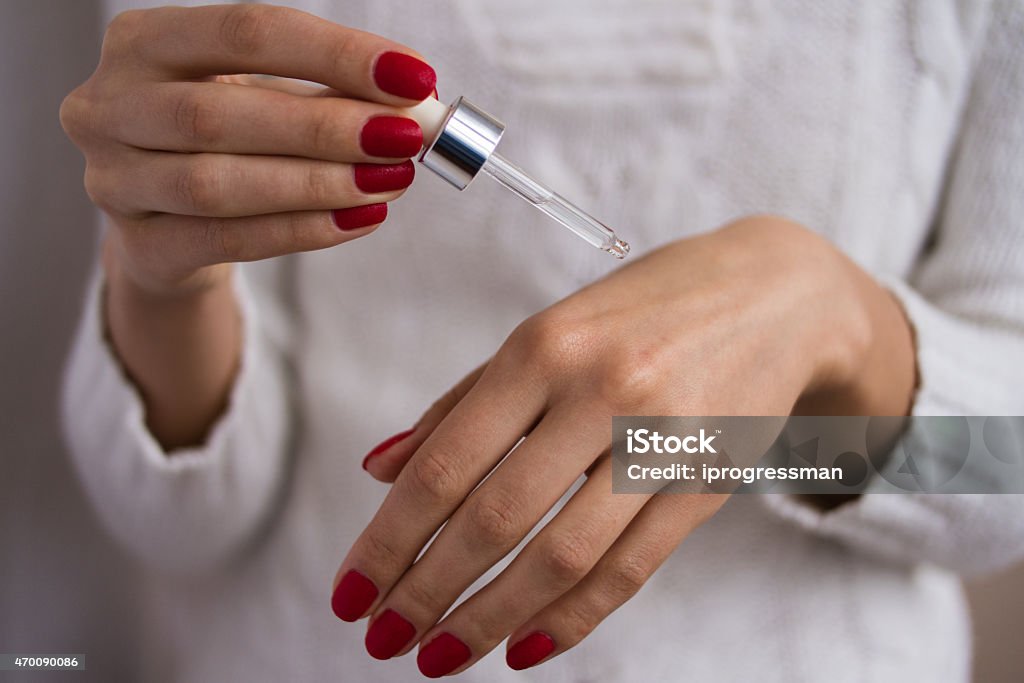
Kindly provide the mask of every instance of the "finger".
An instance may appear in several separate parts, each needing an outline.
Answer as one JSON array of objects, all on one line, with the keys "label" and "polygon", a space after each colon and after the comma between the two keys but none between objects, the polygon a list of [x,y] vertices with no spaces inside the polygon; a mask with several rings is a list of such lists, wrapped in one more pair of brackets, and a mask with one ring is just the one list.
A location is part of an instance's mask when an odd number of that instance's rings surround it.
[{"label": "finger", "polygon": [[435,72],[408,48],[376,35],[348,28],[295,9],[266,5],[217,5],[192,8],[168,7],[119,15],[111,25],[104,46],[105,56],[125,56],[140,61],[149,68],[184,77],[198,77],[222,74],[259,73],[294,78],[324,84],[356,98],[392,104],[406,104],[426,98],[437,84]]},{"label": "finger", "polygon": [[681,542],[697,527],[705,521],[724,503],[726,496],[711,494],[664,494],[655,496],[640,512],[626,530],[583,580],[516,629],[509,638],[505,661],[512,669],[520,670],[534,666],[564,652],[579,643],[616,609],[635,595]]},{"label": "finger", "polygon": [[394,435],[377,446],[365,456],[362,465],[375,479],[385,482],[392,482],[396,478],[411,456],[477,382],[487,366],[486,362],[474,370],[448,391],[430,407],[410,430]]},{"label": "finger", "polygon": [[514,372],[493,360],[477,382],[419,448],[399,475],[376,515],[354,544],[336,575],[332,606],[338,617],[351,622],[363,616],[412,564],[428,541],[468,494],[536,422],[546,402],[543,385],[523,372]]},{"label": "finger", "polygon": [[413,634],[424,632],[436,623],[467,588],[521,542],[607,445],[607,437],[602,430],[579,430],[589,413],[583,407],[564,407],[549,412],[526,438],[468,498],[449,520],[424,554],[396,583],[377,608],[366,637],[366,645],[370,654],[379,659],[387,659],[402,652],[413,644]]},{"label": "finger", "polygon": [[210,217],[236,217],[308,210],[326,210],[386,202],[396,199],[413,180],[415,171],[411,161],[393,165],[356,165],[298,158],[207,153],[185,154],[140,151],[124,148],[117,163],[90,166],[87,179],[91,195],[125,215],[144,215],[151,212]]},{"label": "finger", "polygon": [[507,637],[515,628],[582,580],[597,563],[650,497],[642,495],[615,495],[611,493],[611,469],[609,461],[600,465],[560,512],[528,544],[499,576],[456,608],[450,615],[424,635],[417,662],[421,672],[428,677],[439,677],[465,669]]},{"label": "finger", "polygon": [[112,103],[117,109],[107,118],[117,121],[116,136],[120,142],[140,148],[176,152],[212,152],[293,156],[344,162],[392,162],[416,155],[422,147],[423,137],[419,124],[413,119],[403,116],[404,110],[361,101],[338,98],[293,95],[271,89],[217,82],[170,82],[135,91],[126,98]]},{"label": "finger", "polygon": [[140,220],[116,218],[122,243],[132,252],[134,261],[146,266],[149,272],[161,274],[167,280],[193,272],[201,267],[218,263],[252,261],[293,253],[328,248],[369,234],[387,218],[387,204],[377,204],[341,210],[337,212],[319,211],[296,212],[235,218],[210,218],[159,214]]}]

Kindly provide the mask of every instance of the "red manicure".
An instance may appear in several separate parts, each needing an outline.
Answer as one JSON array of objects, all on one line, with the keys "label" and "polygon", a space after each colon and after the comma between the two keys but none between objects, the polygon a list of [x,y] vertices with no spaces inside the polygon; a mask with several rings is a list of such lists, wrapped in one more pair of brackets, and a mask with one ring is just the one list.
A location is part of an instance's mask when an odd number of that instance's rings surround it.
[{"label": "red manicure", "polygon": [[381,223],[386,219],[388,211],[386,202],[368,205],[339,209],[332,211],[332,217],[335,224],[341,231],[348,231]]},{"label": "red manicure", "polygon": [[423,143],[423,135],[419,124],[413,119],[391,116],[380,116],[369,119],[360,132],[360,143],[364,152],[371,156],[391,158],[409,158],[419,153]]},{"label": "red manicure", "polygon": [[553,640],[548,634],[541,632],[534,632],[521,640],[509,649],[506,655],[506,663],[513,670],[522,670],[534,666],[553,652],[556,646]]},{"label": "red manicure", "polygon": [[397,52],[385,52],[378,57],[373,71],[375,83],[383,91],[396,96],[419,101],[430,95],[436,84],[436,73],[429,65],[412,56]]},{"label": "red manicure", "polygon": [[371,605],[379,593],[378,589],[372,581],[360,573],[354,570],[349,570],[343,577],[336,588],[332,597],[332,608],[336,616],[344,621],[351,622],[355,621],[361,617]]},{"label": "red manicure", "polygon": [[394,435],[385,440],[372,449],[365,457],[362,463],[363,470],[365,470],[370,459],[384,452],[409,436],[416,430],[413,428]]},{"label": "red manicure", "polygon": [[414,165],[410,159],[400,164],[354,164],[354,177],[356,186],[362,191],[368,193],[387,192],[407,188],[413,181],[415,173]]},{"label": "red manicure", "polygon": [[402,649],[412,638],[416,632],[415,626],[393,610],[387,609],[372,623],[365,637],[365,646],[369,654],[376,659],[383,660],[389,659],[399,653]]},{"label": "red manicure", "polygon": [[445,632],[435,638],[418,653],[417,660],[418,668],[423,675],[429,678],[437,678],[449,674],[467,661],[471,657],[471,652],[468,646],[452,634]]}]

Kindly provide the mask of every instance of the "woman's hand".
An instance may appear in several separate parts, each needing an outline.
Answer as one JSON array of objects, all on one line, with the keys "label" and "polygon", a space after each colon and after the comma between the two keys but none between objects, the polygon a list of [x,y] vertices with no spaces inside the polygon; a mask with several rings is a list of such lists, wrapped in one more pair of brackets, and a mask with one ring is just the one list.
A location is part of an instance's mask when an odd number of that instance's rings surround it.
[{"label": "woman's hand", "polygon": [[[378,659],[398,655],[422,641],[417,663],[432,678],[463,670],[508,637],[507,662],[522,669],[570,649],[635,592],[692,530],[714,514],[725,498],[717,495],[614,495],[611,490],[610,429],[612,415],[788,415],[793,411],[844,414],[904,414],[911,396],[915,366],[909,328],[898,305],[885,291],[819,236],[779,218],[747,219],[710,234],[673,243],[571,296],[521,324],[492,359],[431,408],[413,430],[376,448],[364,465],[376,478],[396,481],[379,511],[348,554],[336,576],[332,605],[338,617],[349,621],[372,614],[365,644]],[[455,600],[491,566],[516,547],[576,480],[587,471],[588,480],[499,576],[444,617]],[[442,524],[446,524],[418,562],[417,557]],[[526,439],[502,462],[523,435]]]},{"label": "woman's hand", "polygon": [[[140,285],[163,292],[210,281],[216,264],[252,260],[332,246],[368,234],[386,215],[386,202],[398,198],[412,180],[411,156],[419,152],[423,138],[419,126],[401,110],[430,95],[436,82],[433,70],[401,45],[291,9],[260,5],[225,5],[194,8],[165,8],[126,12],[115,18],[107,31],[99,65],[90,79],[67,97],[61,109],[61,124],[86,156],[85,184],[92,200],[112,218],[118,264]],[[230,74],[264,74],[312,81],[330,87],[329,97],[303,96],[301,86]]]},{"label": "woman's hand", "polygon": [[[109,25],[96,73],[66,98],[61,108],[61,124],[86,157],[85,186],[91,198],[111,219],[102,257],[106,274],[106,316],[112,344],[145,398],[149,428],[167,448],[198,443],[224,407],[241,350],[237,306],[229,286],[230,264],[334,246],[368,234],[387,217],[387,202],[398,198],[414,178],[410,157],[421,149],[421,127],[403,111],[434,91],[435,72],[404,46],[291,9],[261,5],[224,5],[195,8],[171,7],[122,13]],[[260,74],[312,81],[325,88],[245,74]]]}]

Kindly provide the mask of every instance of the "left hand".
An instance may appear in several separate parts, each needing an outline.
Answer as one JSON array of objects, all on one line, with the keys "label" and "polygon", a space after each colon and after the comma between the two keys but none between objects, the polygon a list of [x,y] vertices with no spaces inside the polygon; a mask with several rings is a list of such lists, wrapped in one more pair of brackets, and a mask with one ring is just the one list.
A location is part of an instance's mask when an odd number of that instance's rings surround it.
[{"label": "left hand", "polygon": [[[366,649],[383,660],[423,643],[417,659],[422,673],[432,678],[462,671],[508,637],[507,663],[519,670],[566,651],[587,636],[605,617],[635,594],[679,543],[720,508],[724,495],[614,495],[611,490],[610,419],[613,415],[787,415],[795,411],[834,414],[904,414],[913,389],[914,359],[908,324],[892,297],[826,241],[801,226],[776,218],[755,216],[702,236],[673,242],[521,323],[489,363],[470,375],[426,413],[413,431],[374,452],[364,465],[378,479],[395,483],[373,520],[358,539],[336,575],[332,605],[339,618],[352,621],[371,613]],[[522,540],[585,471],[589,479],[496,578],[438,622],[462,593]],[[425,553],[416,559],[440,527],[446,525]],[[523,435],[526,439],[502,462]]]}]

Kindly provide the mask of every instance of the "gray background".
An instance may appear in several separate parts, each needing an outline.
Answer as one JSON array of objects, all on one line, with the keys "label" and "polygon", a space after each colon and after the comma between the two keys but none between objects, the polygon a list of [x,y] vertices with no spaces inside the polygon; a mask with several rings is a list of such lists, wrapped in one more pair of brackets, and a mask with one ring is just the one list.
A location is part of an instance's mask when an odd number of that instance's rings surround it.
[{"label": "gray background", "polygon": [[[140,574],[101,533],[76,483],[61,445],[56,409],[58,383],[95,247],[94,213],[81,187],[82,159],[60,131],[57,112],[62,96],[89,75],[96,61],[102,29],[98,4],[90,0],[1,0],[0,5],[0,96],[3,101],[0,130],[0,407],[0,652],[85,653],[90,664],[103,667],[110,680],[135,680],[133,657],[141,656],[134,638],[140,606],[132,600]],[[1024,566],[971,584],[969,588],[975,623],[978,681],[1024,681],[1024,658],[1019,647],[1024,627]],[[87,673],[44,674],[48,680],[92,680]],[[39,674],[7,675],[4,680],[41,680]]]}]

